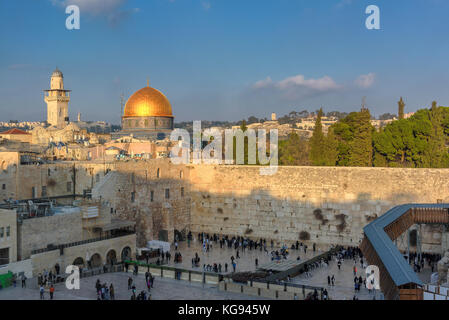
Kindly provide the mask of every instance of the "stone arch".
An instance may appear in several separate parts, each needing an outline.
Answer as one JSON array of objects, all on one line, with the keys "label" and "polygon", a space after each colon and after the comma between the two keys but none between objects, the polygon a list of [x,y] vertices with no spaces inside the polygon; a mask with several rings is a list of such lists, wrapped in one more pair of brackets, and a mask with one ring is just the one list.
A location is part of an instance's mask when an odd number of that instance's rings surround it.
[{"label": "stone arch", "polygon": [[82,257],[78,257],[73,261],[73,265],[80,267],[84,267],[85,265],[84,259]]},{"label": "stone arch", "polygon": [[121,254],[121,260],[124,261],[130,259],[132,259],[132,251],[130,247],[128,246],[126,246],[122,249]]},{"label": "stone arch", "polygon": [[117,262],[117,255],[115,250],[113,249],[111,249],[107,251],[106,258],[106,264],[113,265],[115,265]]},{"label": "stone arch", "polygon": [[102,267],[102,259],[99,253],[95,253],[95,255],[94,253],[90,259],[90,263],[92,268]]}]

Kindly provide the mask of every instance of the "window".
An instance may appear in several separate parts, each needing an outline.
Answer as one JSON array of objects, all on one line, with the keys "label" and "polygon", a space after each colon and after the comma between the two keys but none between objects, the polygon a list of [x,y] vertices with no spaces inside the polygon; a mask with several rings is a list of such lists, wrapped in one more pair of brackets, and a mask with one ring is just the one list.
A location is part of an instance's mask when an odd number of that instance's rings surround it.
[{"label": "window", "polygon": [[71,192],[72,190],[72,184],[69,180],[69,182],[67,182],[67,192]]},{"label": "window", "polygon": [[48,168],[48,176],[51,176],[51,170],[52,169]]},{"label": "window", "polygon": [[170,198],[170,190],[169,189],[165,189],[165,198],[168,199]]},{"label": "window", "polygon": [[184,197],[184,187],[181,187],[181,197]]},{"label": "window", "polygon": [[111,206],[110,211],[110,213],[113,214],[114,212],[114,210]]},{"label": "window", "polygon": [[6,237],[9,238],[10,236],[10,227],[9,225],[6,229]]},{"label": "window", "polygon": [[2,190],[5,190],[6,188],[6,184],[2,184]]},{"label": "window", "polygon": [[180,174],[180,179],[184,178],[183,177],[183,172],[181,169]]},{"label": "window", "polygon": [[157,171],[157,178],[160,178],[160,168],[158,168]]},{"label": "window", "polygon": [[153,202],[154,200],[154,192],[152,189],[150,192],[150,201]]},{"label": "window", "polygon": [[47,195],[47,187],[46,186],[42,186],[42,190],[41,195],[42,197],[46,197]]},{"label": "window", "polygon": [[131,202],[134,202],[135,200],[135,192],[132,192],[131,195]]},{"label": "window", "polygon": [[32,197],[33,199],[36,198],[36,188],[34,187],[32,187]]},{"label": "window", "polygon": [[4,235],[4,227],[1,227],[0,230],[0,239],[3,239]]},{"label": "window", "polygon": [[5,249],[0,249],[0,265],[6,265],[10,263],[9,254],[9,248],[3,248]]}]

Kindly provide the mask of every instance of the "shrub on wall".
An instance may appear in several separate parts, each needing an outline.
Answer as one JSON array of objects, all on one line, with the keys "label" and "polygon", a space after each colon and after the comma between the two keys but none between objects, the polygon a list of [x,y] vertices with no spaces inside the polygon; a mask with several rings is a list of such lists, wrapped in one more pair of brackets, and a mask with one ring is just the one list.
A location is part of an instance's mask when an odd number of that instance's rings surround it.
[{"label": "shrub on wall", "polygon": [[316,219],[322,222],[322,225],[325,225],[328,221],[328,219],[325,219],[322,213],[322,210],[320,209],[315,209],[313,212],[315,219]]},{"label": "shrub on wall", "polygon": [[301,231],[299,234],[299,239],[302,240],[307,241],[305,240],[310,240],[310,234],[306,231]]}]

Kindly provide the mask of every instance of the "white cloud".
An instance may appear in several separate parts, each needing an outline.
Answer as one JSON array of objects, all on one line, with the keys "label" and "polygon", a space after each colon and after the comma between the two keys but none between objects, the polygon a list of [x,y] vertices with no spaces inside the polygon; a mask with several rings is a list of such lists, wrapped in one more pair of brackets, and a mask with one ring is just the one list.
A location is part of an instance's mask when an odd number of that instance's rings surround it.
[{"label": "white cloud", "polygon": [[301,88],[316,91],[328,91],[337,89],[341,87],[332,78],[328,76],[323,76],[322,78],[312,79],[307,79],[301,74],[295,76],[289,77],[285,79],[278,82],[273,82],[271,77],[267,77],[267,78],[256,82],[253,86],[254,89],[268,88],[269,87],[276,88],[283,91],[293,89],[297,89]]},{"label": "white cloud", "polygon": [[122,8],[128,0],[50,0],[52,4],[59,7],[64,8],[70,5],[76,5],[79,7],[81,16],[85,13],[92,16],[104,16],[111,25],[117,25],[121,21],[130,16],[131,14],[139,12],[139,8],[129,9],[124,9]]},{"label": "white cloud", "polygon": [[279,82],[277,85],[280,89],[286,89],[294,87],[301,87],[319,91],[327,91],[337,89],[340,87],[331,77],[325,76],[321,78],[315,79],[307,79],[302,75],[298,75],[291,77],[287,78]]},{"label": "white cloud", "polygon": [[361,75],[355,80],[355,85],[361,88],[365,88],[364,89],[371,87],[374,84],[376,76],[375,73],[367,73],[369,74]]},{"label": "white cloud", "polygon": [[273,83],[272,79],[268,75],[268,77],[262,80],[260,80],[253,84],[253,88],[257,89],[271,86]]}]

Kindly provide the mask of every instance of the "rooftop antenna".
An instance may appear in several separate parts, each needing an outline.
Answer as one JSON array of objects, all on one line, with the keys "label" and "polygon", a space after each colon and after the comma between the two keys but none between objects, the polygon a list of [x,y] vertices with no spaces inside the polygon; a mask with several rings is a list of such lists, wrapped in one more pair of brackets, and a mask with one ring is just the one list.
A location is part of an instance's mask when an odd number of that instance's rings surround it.
[{"label": "rooftop antenna", "polygon": [[147,87],[151,86],[149,84],[149,78],[147,78]]}]

